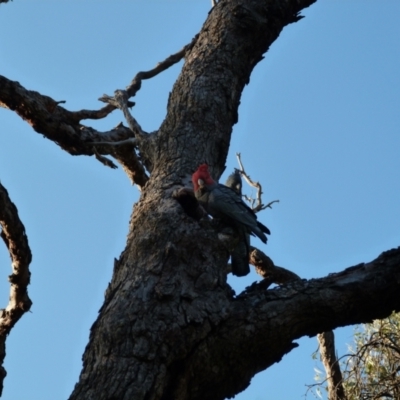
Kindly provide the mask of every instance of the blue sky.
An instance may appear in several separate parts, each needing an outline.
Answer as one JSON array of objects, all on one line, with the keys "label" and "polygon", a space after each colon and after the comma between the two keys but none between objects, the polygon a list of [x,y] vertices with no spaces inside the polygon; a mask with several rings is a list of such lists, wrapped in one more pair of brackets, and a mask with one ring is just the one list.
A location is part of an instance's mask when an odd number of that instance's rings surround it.
[{"label": "blue sky", "polygon": [[[277,264],[292,270],[304,278],[321,277],[349,266],[375,258],[380,252],[398,246],[400,242],[399,180],[400,160],[400,77],[399,26],[400,3],[395,0],[321,0],[303,12],[306,18],[287,27],[256,68],[243,94],[239,114],[239,122],[235,125],[224,179],[236,165],[235,153],[239,151],[250,175],[263,184],[265,202],[279,198],[280,203],[261,213],[260,218],[272,231],[267,247],[255,241]],[[7,400],[50,400],[67,399],[81,371],[81,357],[112,273],[113,261],[124,249],[130,213],[139,194],[121,170],[107,169],[92,157],[72,157],[34,131],[9,110],[0,109],[0,179],[19,209],[33,253],[32,280],[29,290],[33,303],[32,311],[22,318],[8,338],[5,366],[7,370],[3,398]],[[148,69],[189,42],[201,27],[210,8],[209,0],[122,1],[100,0],[38,1],[16,0],[0,7],[0,74],[19,82],[25,87],[67,102],[65,106],[70,110],[99,108],[98,96],[126,86],[138,71]],[[314,367],[320,367],[310,356],[317,346],[316,338],[302,338],[299,346],[279,363],[254,378],[250,387],[235,398],[240,400],[303,399],[307,383],[313,383]],[[167,98],[182,63],[145,83],[135,99],[134,115],[146,131],[156,130],[165,116]],[[8,301],[10,262],[4,246],[0,246],[0,263],[4,275],[0,282],[0,306],[4,308]],[[352,336],[353,327],[335,330],[339,353],[343,353]],[[123,119],[118,111],[108,118],[88,124],[107,131]],[[228,279],[237,292],[259,278],[253,271],[248,277]]]}]

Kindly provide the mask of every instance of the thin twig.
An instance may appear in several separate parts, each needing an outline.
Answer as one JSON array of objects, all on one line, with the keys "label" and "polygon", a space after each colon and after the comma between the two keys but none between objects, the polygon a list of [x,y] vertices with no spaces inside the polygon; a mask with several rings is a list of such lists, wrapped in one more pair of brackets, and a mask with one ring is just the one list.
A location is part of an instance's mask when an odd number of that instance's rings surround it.
[{"label": "thin twig", "polygon": [[271,207],[273,203],[278,203],[281,201],[277,200],[274,200],[270,202],[265,205],[264,205],[262,209],[271,208],[272,210],[272,207]]},{"label": "thin twig", "polygon": [[[244,197],[246,201],[250,202],[252,208],[254,212],[258,212],[267,208],[271,208],[272,204],[280,201],[278,200],[274,200],[265,205],[262,202],[262,187],[260,183],[253,181],[250,177],[245,171],[243,164],[241,160],[241,154],[236,152],[236,155],[240,169],[239,170],[240,174],[244,177],[247,183],[251,186],[257,188],[257,196],[255,200],[245,195]],[[257,202],[256,206],[253,204]]]},{"label": "thin twig", "polygon": [[126,89],[129,97],[133,97],[141,87],[142,80],[150,79],[177,63],[185,56],[186,52],[190,50],[194,45],[197,41],[198,35],[196,35],[189,44],[185,45],[181,50],[174,54],[169,56],[163,61],[157,64],[153,69],[146,71],[142,71],[136,74],[136,75]]},{"label": "thin twig", "polygon": [[96,158],[99,161],[104,165],[109,167],[113,169],[117,169],[118,168],[111,160],[106,157],[105,157],[98,153],[98,152],[94,145],[93,147],[93,151]]},{"label": "thin twig", "polygon": [[110,104],[107,104],[107,105],[98,110],[85,110],[85,109],[74,112],[72,112],[73,117],[75,118],[78,123],[82,120],[86,119],[90,119],[94,120],[101,119],[107,117],[110,113],[116,109],[116,107]]},{"label": "thin twig", "polygon": [[142,135],[145,133],[142,129],[139,124],[127,109],[133,105],[129,102],[129,98],[134,96],[140,89],[143,80],[152,78],[180,61],[185,55],[194,45],[197,39],[198,35],[196,35],[189,44],[185,45],[182,49],[156,65],[152,70],[138,72],[126,89],[127,90],[116,90],[113,97],[104,94],[99,100],[105,102],[114,107],[122,110],[131,130],[138,136]]},{"label": "thin twig", "polygon": [[115,142],[105,141],[93,142],[90,144],[97,145],[116,146],[120,146],[129,144],[135,146],[137,145],[137,139],[133,138],[129,138],[127,139]]},{"label": "thin twig", "polygon": [[[157,64],[153,69],[146,71],[141,71],[137,73],[125,90],[127,96],[126,105],[129,109],[136,104],[135,103],[127,100],[131,97],[135,96],[141,87],[142,80],[150,79],[177,63],[185,56],[186,52],[190,50],[196,42],[198,35],[196,35],[189,44],[185,45],[180,51],[168,57],[163,61]],[[114,99],[110,96],[104,95],[98,100],[109,103],[108,105],[98,110],[81,110],[73,113],[75,118],[79,121],[83,119],[100,119],[105,117],[117,108],[121,109],[118,104],[113,103],[107,100]],[[125,118],[127,118],[124,111]]]}]

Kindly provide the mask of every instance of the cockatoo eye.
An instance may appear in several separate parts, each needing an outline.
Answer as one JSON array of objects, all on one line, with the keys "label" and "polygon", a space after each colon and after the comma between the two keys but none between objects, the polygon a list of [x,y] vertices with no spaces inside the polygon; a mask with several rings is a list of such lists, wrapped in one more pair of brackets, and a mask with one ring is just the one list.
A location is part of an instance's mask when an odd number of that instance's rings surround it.
[{"label": "cockatoo eye", "polygon": [[201,187],[205,186],[204,185],[204,181],[202,179],[198,179],[198,185]]}]

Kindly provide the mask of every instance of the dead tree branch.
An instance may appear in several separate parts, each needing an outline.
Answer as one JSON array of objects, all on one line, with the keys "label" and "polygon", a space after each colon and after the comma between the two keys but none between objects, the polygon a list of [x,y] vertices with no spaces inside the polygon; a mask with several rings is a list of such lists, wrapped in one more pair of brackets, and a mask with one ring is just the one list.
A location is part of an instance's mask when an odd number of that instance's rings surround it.
[{"label": "dead tree branch", "polygon": [[127,90],[116,90],[113,97],[105,94],[99,98],[100,101],[108,103],[109,107],[118,108],[122,111],[127,122],[130,128],[137,137],[145,134],[139,124],[129,111],[128,108],[132,107],[133,104],[128,101],[130,97],[134,97],[140,89],[143,80],[152,78],[180,61],[185,55],[194,45],[197,39],[198,35],[196,35],[189,44],[185,45],[180,51],[170,56],[166,59],[155,66],[152,70],[138,72],[126,89]]},{"label": "dead tree branch", "polygon": [[[92,128],[79,123],[80,118],[88,113],[96,113],[85,110],[76,113],[71,112],[60,106],[60,102],[40,93],[26,89],[19,83],[0,76],[0,107],[12,110],[18,114],[22,119],[30,124],[34,130],[54,142],[71,155],[103,156],[108,155],[114,156],[121,164],[131,180],[140,187],[144,186],[148,179],[145,169],[133,150],[133,146],[129,144],[128,149],[115,149],[108,145],[102,145],[106,142],[110,143],[125,141],[134,137],[132,130],[121,125],[107,132],[100,132]],[[100,109],[98,117],[100,118]],[[103,110],[107,109],[107,105]]]},{"label": "dead tree branch", "polygon": [[126,89],[129,98],[134,96],[141,88],[142,80],[150,79],[177,63],[185,57],[186,52],[192,49],[197,40],[198,36],[197,34],[189,44],[185,45],[181,50],[165,59],[165,60],[157,64],[153,69],[146,71],[142,71],[136,74],[136,75]]},{"label": "dead tree branch", "polygon": [[98,99],[101,101],[106,102],[121,110],[122,111],[129,126],[131,130],[136,138],[144,137],[145,133],[139,124],[129,111],[128,106],[129,108],[128,99],[128,95],[127,91],[121,90],[116,90],[113,98],[105,94]]},{"label": "dead tree branch", "polygon": [[[257,189],[257,195],[256,200],[252,199],[247,196],[244,196],[247,201],[250,202],[252,208],[254,212],[258,212],[267,208],[272,208],[273,203],[279,202],[279,200],[274,200],[265,205],[262,202],[262,187],[260,183],[253,181],[250,177],[245,171],[243,164],[241,160],[241,154],[236,152],[236,156],[240,167],[239,171],[249,185]],[[256,206],[254,207],[254,202],[257,202]]]},{"label": "dead tree branch", "polygon": [[[81,110],[74,112],[73,113],[76,119],[79,121],[86,119],[90,119],[95,120],[102,119],[108,116],[111,112],[115,110],[115,107],[110,104],[107,104],[107,105],[98,110]],[[135,104],[133,103],[129,103],[133,106]]]},{"label": "dead tree branch", "polygon": [[0,183],[0,225],[2,229],[0,235],[7,247],[12,261],[12,274],[8,277],[11,284],[9,302],[6,308],[0,310],[0,397],[3,387],[3,381],[6,375],[6,371],[2,365],[5,357],[5,345],[6,337],[17,322],[25,312],[29,311],[32,303],[28,295],[27,288],[30,282],[30,274],[29,267],[32,257],[24,227],[19,218],[17,209],[9,197],[6,189]]},{"label": "dead tree branch", "polygon": [[[20,117],[31,125],[35,131],[42,134],[47,138],[59,145],[62,149],[73,155],[83,155],[94,156],[105,165],[110,166],[114,164],[103,155],[112,154],[122,165],[132,182],[136,183],[140,188],[147,182],[148,178],[142,163],[150,170],[150,162],[146,161],[146,156],[142,153],[142,160],[138,158],[130,142],[127,142],[127,149],[111,150],[109,146],[98,147],[96,143],[115,142],[122,144],[127,139],[144,135],[141,127],[127,109],[135,104],[127,99],[134,96],[140,88],[143,79],[150,79],[181,60],[197,41],[197,35],[192,41],[178,52],[170,56],[151,70],[139,72],[134,78],[125,91],[116,91],[116,99],[106,96],[109,104],[98,110],[89,110],[69,111],[59,105],[66,101],[57,101],[48,96],[26,89],[17,82],[10,80],[0,75],[0,107],[6,108],[16,112]],[[102,133],[81,124],[80,121],[84,119],[100,119],[104,118],[118,107],[122,109],[131,129],[120,127],[109,132]],[[114,104],[112,100],[117,100]]]},{"label": "dead tree branch", "polygon": [[59,105],[60,103],[48,96],[26,89],[16,81],[12,81],[0,75],[0,107],[6,108],[15,112],[25,121],[30,124],[35,131],[44,135],[45,137],[59,145],[62,149],[73,155],[94,155],[91,142],[106,141],[118,141],[126,139],[133,136],[132,132],[126,128],[120,127],[109,132],[102,133],[79,123],[79,118],[76,113],[67,110]]}]

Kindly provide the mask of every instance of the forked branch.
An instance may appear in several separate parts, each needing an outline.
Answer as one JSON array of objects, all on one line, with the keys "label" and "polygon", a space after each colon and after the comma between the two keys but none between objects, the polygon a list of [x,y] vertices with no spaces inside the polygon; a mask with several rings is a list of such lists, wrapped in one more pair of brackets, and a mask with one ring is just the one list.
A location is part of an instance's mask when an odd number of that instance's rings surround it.
[{"label": "forked branch", "polygon": [[105,94],[98,100],[108,103],[113,106],[120,109],[123,113],[128,124],[131,130],[136,138],[142,138],[145,134],[141,127],[134,117],[131,114],[129,110],[128,97],[128,92],[123,90],[116,90],[113,98]]},{"label": "forked branch", "polygon": [[123,113],[130,128],[137,138],[145,133],[136,120],[131,114],[128,109],[134,105],[129,102],[129,98],[135,96],[140,89],[141,88],[142,80],[149,79],[154,77],[180,61],[185,56],[186,52],[192,48],[197,39],[198,35],[196,35],[189,44],[185,45],[181,50],[176,53],[171,55],[163,61],[157,64],[152,70],[138,72],[126,89],[127,90],[116,90],[113,97],[105,94],[98,100],[108,103],[109,107],[119,108]]},{"label": "forked branch", "polygon": [[[273,203],[279,202],[279,200],[274,200],[264,205],[262,202],[262,187],[260,183],[253,181],[250,177],[245,171],[243,164],[241,160],[241,154],[236,152],[236,156],[240,167],[239,171],[249,185],[257,189],[257,195],[256,199],[252,199],[247,196],[244,196],[247,201],[250,202],[252,208],[254,212],[258,212],[267,208],[272,208]],[[256,206],[253,204],[256,203]]]},{"label": "forked branch", "polygon": [[[140,88],[143,79],[150,79],[181,60],[185,56],[186,52],[192,48],[197,38],[197,35],[192,41],[178,52],[170,56],[151,70],[138,73],[124,92],[119,90],[118,95],[123,97],[119,101],[120,107],[123,111],[131,129],[119,127],[108,132],[99,132],[92,128],[81,124],[80,121],[84,119],[99,119],[104,118],[118,107],[118,103],[110,103],[98,110],[89,110],[69,111],[59,105],[66,101],[57,101],[48,96],[26,89],[17,82],[10,80],[0,75],[0,106],[16,112],[20,117],[31,125],[36,132],[40,133],[57,144],[64,150],[73,155],[93,155],[106,166],[114,166],[112,162],[103,156],[111,153],[120,162],[133,183],[137,183],[139,187],[144,185],[148,179],[143,166],[133,149],[132,142],[122,142],[134,138],[134,132],[136,136],[143,134],[140,126],[130,114],[128,108],[135,104],[127,99],[134,96]],[[118,145],[127,143],[127,148],[115,150],[104,142],[119,142]],[[142,154],[146,167],[145,154]],[[130,170],[132,166],[136,170]],[[100,147],[96,144],[101,143]]]}]

